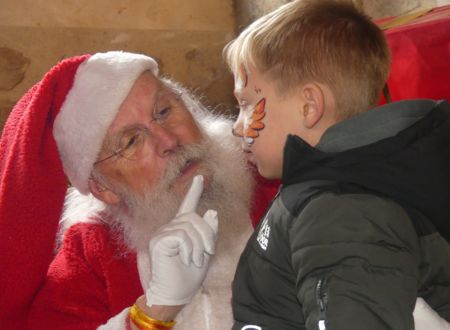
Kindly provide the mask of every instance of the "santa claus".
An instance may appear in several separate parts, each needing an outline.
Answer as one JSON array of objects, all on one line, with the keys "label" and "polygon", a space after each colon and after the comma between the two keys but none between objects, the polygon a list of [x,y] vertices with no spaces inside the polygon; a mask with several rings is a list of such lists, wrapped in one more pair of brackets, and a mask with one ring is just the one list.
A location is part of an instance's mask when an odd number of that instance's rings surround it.
[{"label": "santa claus", "polygon": [[[97,328],[122,329],[228,329],[233,320],[230,305],[231,283],[238,258],[251,231],[249,213],[252,179],[239,145],[231,135],[231,122],[225,117],[211,114],[181,86],[159,77],[157,63],[147,56],[122,52],[106,52],[67,59],[54,66],[18,103],[11,113],[2,135],[0,157],[1,174],[0,237],[1,246],[0,319],[4,329],[93,329]],[[72,187],[68,189],[66,176]]]}]

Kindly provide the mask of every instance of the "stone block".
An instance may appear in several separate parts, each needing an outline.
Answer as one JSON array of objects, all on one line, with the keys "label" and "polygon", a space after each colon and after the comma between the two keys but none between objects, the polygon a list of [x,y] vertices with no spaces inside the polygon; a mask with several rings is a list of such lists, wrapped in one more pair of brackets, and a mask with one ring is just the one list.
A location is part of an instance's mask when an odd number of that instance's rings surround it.
[{"label": "stone block", "polygon": [[90,1],[91,0],[69,1],[0,0],[0,81],[0,109],[3,117],[14,103],[55,64],[63,58],[81,54],[113,50],[121,50],[142,53],[155,57],[160,64],[162,73],[182,83],[206,98],[208,105],[222,104],[219,109],[226,112],[233,107],[232,78],[222,60],[222,47],[234,36],[234,21],[232,0],[192,0],[188,1],[170,0],[124,0],[112,2],[108,0]]}]

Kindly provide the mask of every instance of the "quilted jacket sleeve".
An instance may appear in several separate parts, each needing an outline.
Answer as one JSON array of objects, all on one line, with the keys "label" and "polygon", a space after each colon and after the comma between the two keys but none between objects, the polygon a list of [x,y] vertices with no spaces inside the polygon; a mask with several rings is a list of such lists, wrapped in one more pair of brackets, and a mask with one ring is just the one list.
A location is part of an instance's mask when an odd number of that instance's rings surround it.
[{"label": "quilted jacket sleeve", "polygon": [[331,329],[335,330],[354,329],[378,330],[385,329],[415,329],[412,314],[417,294],[418,276],[418,241],[413,227],[405,212],[393,202],[369,195],[342,195],[324,194],[310,202],[294,222],[290,232],[290,245],[292,252],[292,263],[296,274],[297,296],[302,305],[307,329]]}]

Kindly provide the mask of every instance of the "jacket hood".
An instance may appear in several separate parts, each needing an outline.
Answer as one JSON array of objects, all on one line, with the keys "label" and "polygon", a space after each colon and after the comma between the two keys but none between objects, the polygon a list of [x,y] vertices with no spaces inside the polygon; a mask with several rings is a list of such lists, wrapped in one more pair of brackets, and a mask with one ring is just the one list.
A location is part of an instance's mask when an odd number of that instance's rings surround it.
[{"label": "jacket hood", "polygon": [[410,126],[392,135],[368,144],[341,151],[331,152],[322,151],[309,145],[297,136],[288,136],[284,152],[283,175],[283,185],[287,185],[314,180],[329,180],[337,182],[356,184],[376,193],[392,198],[402,204],[418,210],[430,219],[439,231],[446,239],[450,241],[450,106],[446,101],[432,102],[432,108],[422,117]]}]

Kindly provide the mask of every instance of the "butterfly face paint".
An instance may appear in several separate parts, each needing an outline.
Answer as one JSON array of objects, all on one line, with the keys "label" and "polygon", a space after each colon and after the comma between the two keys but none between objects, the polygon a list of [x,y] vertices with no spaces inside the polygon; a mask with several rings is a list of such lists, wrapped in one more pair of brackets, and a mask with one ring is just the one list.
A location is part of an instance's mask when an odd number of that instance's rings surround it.
[{"label": "butterfly face paint", "polygon": [[251,146],[254,142],[255,138],[259,137],[259,131],[262,130],[265,126],[262,120],[265,116],[265,102],[266,104],[265,98],[262,98],[255,106],[250,114],[245,118],[244,125],[244,138],[248,146]]},{"label": "butterfly face paint", "polygon": [[[265,126],[262,120],[265,116],[265,106],[266,102],[265,98],[261,98],[253,108],[246,102],[240,102],[240,112],[238,122],[241,121],[242,125],[242,131],[238,133],[234,131],[235,135],[243,137],[248,147],[249,147],[253,144],[255,139],[259,136],[259,131],[263,129]],[[253,88],[247,87],[249,78],[248,73],[245,66],[242,64],[235,77],[235,90],[242,92],[252,99],[258,99],[256,94],[261,94],[261,89],[255,86]]]}]

